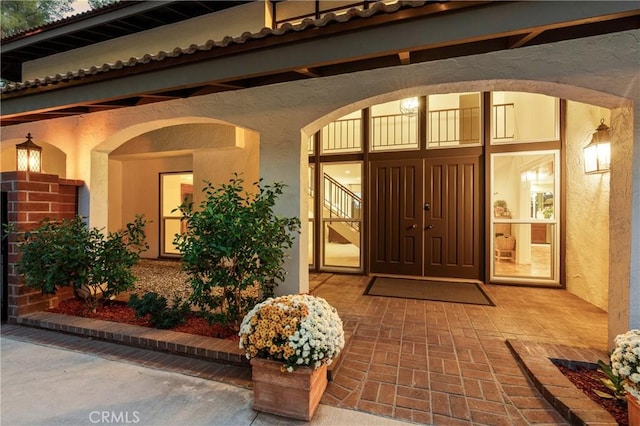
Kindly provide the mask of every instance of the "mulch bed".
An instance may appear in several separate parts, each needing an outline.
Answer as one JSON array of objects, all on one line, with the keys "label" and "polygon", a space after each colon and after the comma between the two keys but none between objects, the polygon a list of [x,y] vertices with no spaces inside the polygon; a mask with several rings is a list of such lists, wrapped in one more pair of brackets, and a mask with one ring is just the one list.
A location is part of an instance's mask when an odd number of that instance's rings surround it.
[{"label": "mulch bed", "polygon": [[[96,312],[90,312],[86,310],[85,303],[76,297],[62,302],[55,308],[50,309],[47,311],[62,314],[83,317],[154,328],[151,324],[148,315],[140,318],[136,318],[135,311],[124,302],[120,301],[108,301],[98,307]],[[234,340],[239,342],[239,337],[231,330],[227,327],[217,324],[209,324],[207,320],[193,313],[187,316],[186,321],[182,324],[170,329],[172,331],[180,332],[210,337]]]},{"label": "mulch bed", "polygon": [[599,379],[607,377],[600,370],[591,370],[580,367],[573,369],[567,368],[561,365],[556,365],[559,369],[575,386],[583,391],[588,397],[608,411],[620,426],[629,426],[628,422],[627,405],[626,401],[620,400],[614,398],[610,399],[603,398],[594,393],[594,389],[606,393],[611,393]]}]

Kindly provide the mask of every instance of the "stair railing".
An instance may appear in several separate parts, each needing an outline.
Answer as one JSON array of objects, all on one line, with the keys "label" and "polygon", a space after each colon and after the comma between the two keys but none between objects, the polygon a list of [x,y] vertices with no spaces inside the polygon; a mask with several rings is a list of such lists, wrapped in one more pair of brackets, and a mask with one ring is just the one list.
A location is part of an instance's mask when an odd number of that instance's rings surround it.
[{"label": "stair railing", "polygon": [[[361,212],[361,198],[356,194],[329,175],[324,172],[324,206],[329,212],[329,217],[332,218],[334,217],[342,219],[359,219]],[[360,228],[360,221],[344,221],[349,226],[359,232]]]}]

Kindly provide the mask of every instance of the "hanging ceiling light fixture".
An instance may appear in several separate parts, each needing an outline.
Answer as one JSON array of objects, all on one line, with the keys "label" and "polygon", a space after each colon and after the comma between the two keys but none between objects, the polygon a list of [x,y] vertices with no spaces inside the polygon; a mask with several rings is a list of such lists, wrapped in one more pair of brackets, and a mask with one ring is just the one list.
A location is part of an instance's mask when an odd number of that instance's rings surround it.
[{"label": "hanging ceiling light fixture", "polygon": [[39,173],[41,172],[42,148],[33,142],[31,134],[29,132],[26,137],[26,141],[20,144],[16,145],[16,163],[18,171],[25,171]]},{"label": "hanging ceiling light fixture", "polygon": [[610,171],[610,147],[611,137],[610,128],[604,124],[604,117],[592,136],[590,143],[583,149],[584,159],[584,166],[586,174],[604,173]]},{"label": "hanging ceiling light fixture", "polygon": [[414,97],[410,98],[403,99],[400,103],[400,112],[404,115],[411,117],[415,116],[417,113],[419,105],[418,97]]}]

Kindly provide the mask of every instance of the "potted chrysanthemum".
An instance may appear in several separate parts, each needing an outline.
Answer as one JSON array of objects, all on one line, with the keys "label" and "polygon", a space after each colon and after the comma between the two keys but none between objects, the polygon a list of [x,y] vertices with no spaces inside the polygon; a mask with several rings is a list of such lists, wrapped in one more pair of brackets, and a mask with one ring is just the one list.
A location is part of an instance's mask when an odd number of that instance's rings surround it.
[{"label": "potted chrysanthemum", "polygon": [[616,376],[622,378],[627,394],[629,424],[640,424],[640,329],[635,329],[619,335],[614,339],[615,347],[610,356],[611,366],[612,373]]},{"label": "potted chrysanthemum", "polygon": [[310,420],[316,409],[327,384],[327,367],[338,355],[344,346],[344,334],[342,322],[336,310],[325,299],[305,294],[270,298],[258,304],[244,317],[239,331],[240,340],[239,345],[251,361],[254,396],[254,409],[297,419]]}]

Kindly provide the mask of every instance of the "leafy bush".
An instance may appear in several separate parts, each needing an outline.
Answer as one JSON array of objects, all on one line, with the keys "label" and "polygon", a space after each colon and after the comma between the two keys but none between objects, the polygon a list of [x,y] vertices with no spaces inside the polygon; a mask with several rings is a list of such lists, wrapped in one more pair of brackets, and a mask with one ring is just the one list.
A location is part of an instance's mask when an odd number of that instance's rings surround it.
[{"label": "leafy bush", "polygon": [[154,292],[145,293],[141,299],[137,294],[131,294],[128,305],[134,309],[136,317],[140,318],[150,314],[150,322],[154,327],[162,329],[168,329],[184,323],[187,314],[190,313],[190,306],[188,302],[183,302],[181,298],[174,298],[172,305],[168,307],[168,302],[166,298]]},{"label": "leafy bush", "polygon": [[139,261],[141,251],[148,249],[144,228],[146,224],[144,217],[137,215],[133,223],[128,223],[125,229],[105,235],[99,228],[88,228],[81,217],[56,221],[45,218],[35,230],[25,233],[23,239],[18,246],[22,256],[17,265],[17,272],[23,276],[26,285],[41,290],[43,294],[54,294],[59,287],[71,286],[84,297],[88,310],[95,311],[101,300],[134,288],[135,277],[130,269]]},{"label": "leafy bush", "polygon": [[54,221],[45,218],[34,231],[26,232],[18,246],[22,255],[21,259],[17,264],[17,273],[23,275],[25,285],[41,290],[43,294],[54,294],[59,287],[70,286],[78,288],[88,281],[92,257],[91,233],[79,216],[72,220]]},{"label": "leafy bush", "polygon": [[187,272],[193,291],[191,299],[209,321],[229,325],[237,331],[244,315],[258,302],[274,295],[275,288],[285,277],[284,263],[285,251],[293,246],[293,232],[299,232],[300,222],[298,218],[277,217],[273,209],[279,195],[283,193],[283,183],[261,186],[261,181],[254,183],[255,193],[244,192],[242,179],[236,175],[226,184],[215,186],[208,182],[203,190],[205,196],[198,210],[194,210],[192,203],[180,205],[183,220],[186,224],[186,232],[177,236],[174,241],[182,255],[183,269]]}]

